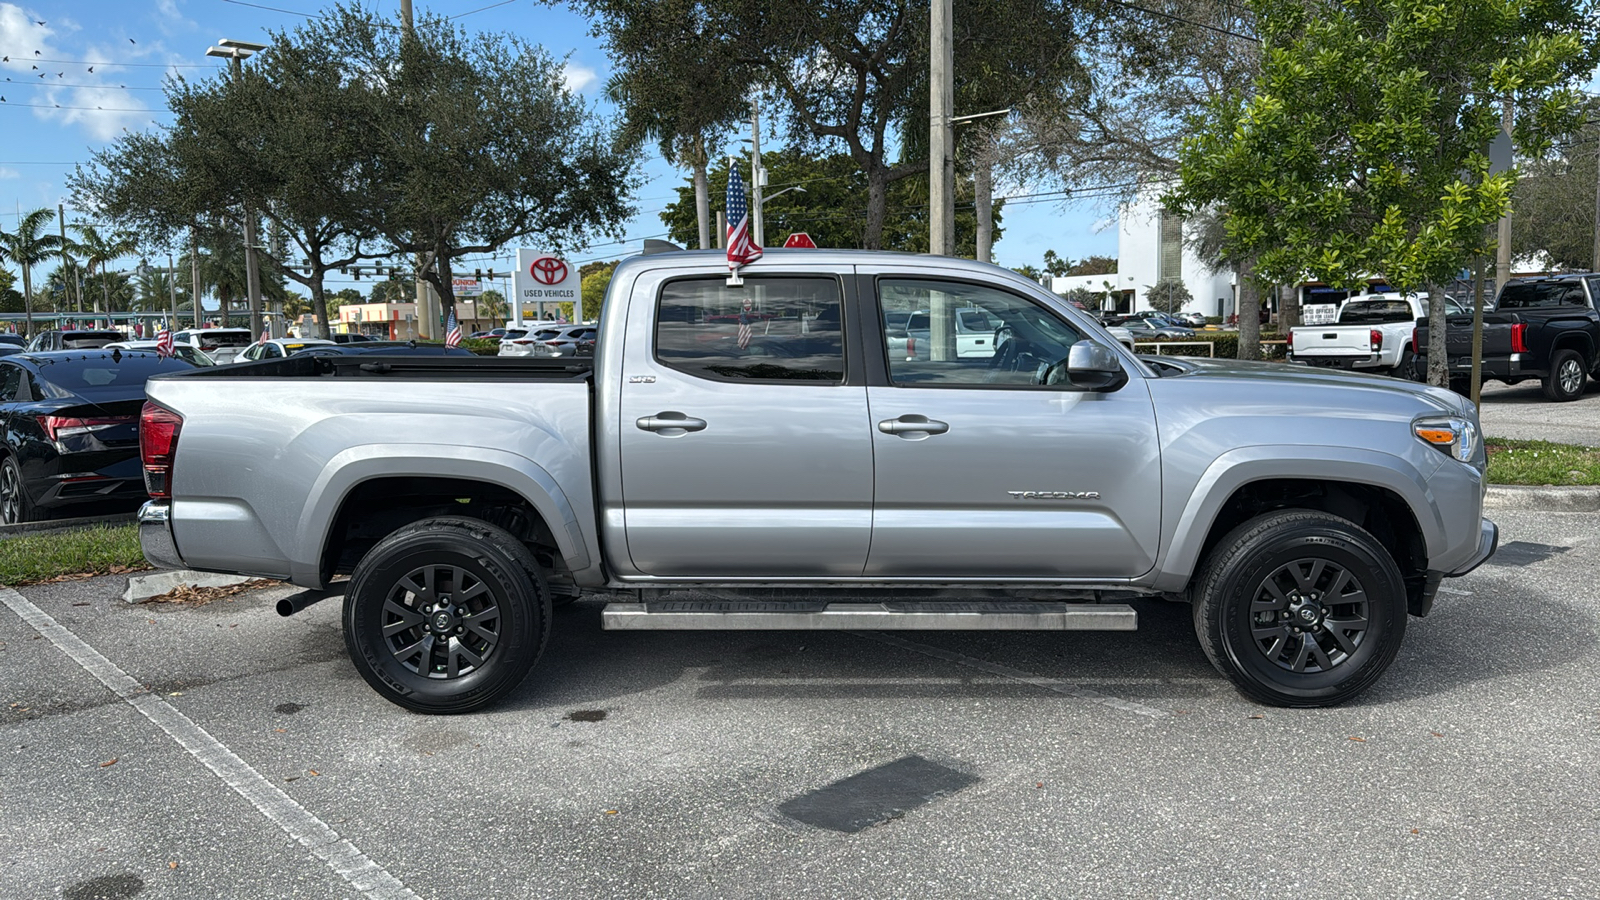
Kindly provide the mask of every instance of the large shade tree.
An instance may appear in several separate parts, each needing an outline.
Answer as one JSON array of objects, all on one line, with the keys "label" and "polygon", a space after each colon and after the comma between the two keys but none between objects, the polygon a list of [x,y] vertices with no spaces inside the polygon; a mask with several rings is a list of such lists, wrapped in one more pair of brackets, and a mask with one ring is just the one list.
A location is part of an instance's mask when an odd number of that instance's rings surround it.
[{"label": "large shade tree", "polygon": [[1429,381],[1446,383],[1443,283],[1472,258],[1492,249],[1487,227],[1507,210],[1515,172],[1490,173],[1487,150],[1500,126],[1502,104],[1508,97],[1518,111],[1513,139],[1525,154],[1539,154],[1554,136],[1575,129],[1581,114],[1573,83],[1594,66],[1582,34],[1583,13],[1572,4],[1547,0],[1460,0],[1447,6],[1419,0],[1356,2],[1257,0],[1252,4],[1262,42],[1262,67],[1250,93],[1230,92],[1209,105],[1180,152],[1183,185],[1167,198],[1170,205],[1190,212],[1221,205],[1227,255],[1253,258],[1267,283],[1294,283],[1309,275],[1334,285],[1356,287],[1369,275],[1380,275],[1398,289],[1430,291]]}]

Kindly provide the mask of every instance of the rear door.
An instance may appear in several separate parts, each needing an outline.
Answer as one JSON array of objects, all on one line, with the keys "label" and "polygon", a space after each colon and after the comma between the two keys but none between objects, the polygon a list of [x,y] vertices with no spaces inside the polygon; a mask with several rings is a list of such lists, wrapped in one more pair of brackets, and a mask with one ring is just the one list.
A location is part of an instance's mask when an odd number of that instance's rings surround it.
[{"label": "rear door", "polygon": [[885,577],[1104,578],[1137,576],[1153,567],[1159,539],[1161,482],[1155,414],[1142,374],[1133,371],[1129,383],[1110,393],[1084,393],[1041,383],[1043,368],[1064,359],[1072,343],[1088,337],[1065,313],[1019,289],[884,269],[862,280],[862,294],[874,289],[883,310],[926,309],[952,320],[963,309],[981,309],[999,323],[996,346],[985,358],[958,353],[955,327],[933,328],[932,344],[943,331],[947,345],[913,357],[884,353],[885,368],[868,387],[876,467],[872,544],[865,574]]},{"label": "rear door", "polygon": [[728,286],[726,274],[673,277],[670,269],[644,274],[634,286],[624,350],[619,423],[624,528],[629,559],[639,574],[674,577],[859,577],[866,560],[872,522],[872,451],[865,384],[846,362],[845,305],[851,266],[808,268],[804,275],[746,275],[742,287]]}]

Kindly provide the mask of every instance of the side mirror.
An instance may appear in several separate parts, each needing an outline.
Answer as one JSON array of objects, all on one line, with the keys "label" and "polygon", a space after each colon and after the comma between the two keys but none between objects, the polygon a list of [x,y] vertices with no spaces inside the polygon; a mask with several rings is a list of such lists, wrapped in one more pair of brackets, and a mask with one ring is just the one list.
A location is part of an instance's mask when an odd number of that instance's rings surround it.
[{"label": "side mirror", "polygon": [[1045,379],[1046,384],[1062,384],[1081,391],[1108,392],[1117,390],[1127,383],[1128,377],[1117,354],[1109,348],[1089,340],[1082,340],[1073,344],[1066,359],[1049,367]]}]

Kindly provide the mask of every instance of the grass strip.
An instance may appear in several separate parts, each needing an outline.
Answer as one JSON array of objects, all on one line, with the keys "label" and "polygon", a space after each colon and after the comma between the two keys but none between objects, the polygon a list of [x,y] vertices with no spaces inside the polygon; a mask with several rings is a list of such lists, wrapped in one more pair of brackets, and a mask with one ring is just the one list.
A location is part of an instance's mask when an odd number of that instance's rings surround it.
[{"label": "grass strip", "polygon": [[1488,457],[1488,481],[1493,484],[1520,485],[1600,485],[1600,449],[1535,440],[1513,440],[1490,437],[1485,440]]},{"label": "grass strip", "polygon": [[118,526],[99,525],[80,530],[21,535],[0,541],[0,585],[13,586],[84,576],[122,573],[150,568],[141,551],[136,524]]}]

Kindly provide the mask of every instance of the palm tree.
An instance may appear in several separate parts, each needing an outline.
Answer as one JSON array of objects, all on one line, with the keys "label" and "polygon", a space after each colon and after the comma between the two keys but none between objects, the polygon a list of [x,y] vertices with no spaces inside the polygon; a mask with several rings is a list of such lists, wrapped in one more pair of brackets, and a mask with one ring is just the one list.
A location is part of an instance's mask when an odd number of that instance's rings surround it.
[{"label": "palm tree", "polygon": [[0,254],[18,264],[22,269],[24,288],[26,327],[29,336],[33,334],[33,300],[31,276],[31,268],[59,254],[62,243],[60,236],[42,233],[46,226],[54,219],[55,211],[47,208],[39,208],[20,216],[15,232],[0,231]]},{"label": "palm tree", "polygon": [[[108,236],[102,236],[92,224],[78,224],[73,226],[81,238],[76,247],[86,256],[86,262],[91,274],[98,268],[104,275],[106,265],[114,260],[134,253],[137,248],[134,236],[125,232],[114,232]],[[102,311],[109,313],[113,311],[109,289],[112,282],[102,278],[102,295],[106,308]]]}]

